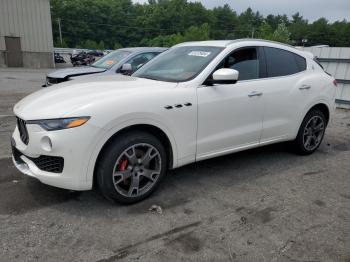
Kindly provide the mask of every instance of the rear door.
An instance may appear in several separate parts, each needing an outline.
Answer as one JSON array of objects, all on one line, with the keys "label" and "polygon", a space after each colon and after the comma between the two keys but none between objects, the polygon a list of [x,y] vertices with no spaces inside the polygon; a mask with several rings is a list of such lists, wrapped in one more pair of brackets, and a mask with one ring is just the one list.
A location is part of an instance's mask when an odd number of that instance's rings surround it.
[{"label": "rear door", "polygon": [[295,135],[298,128],[301,111],[302,113],[308,100],[312,95],[313,90],[312,85],[312,79],[308,75],[306,59],[292,52],[282,49],[270,47],[264,47],[267,73],[267,78],[261,81],[264,88],[262,99],[264,104],[264,111],[263,130],[261,138],[261,143],[277,140],[290,139]]}]

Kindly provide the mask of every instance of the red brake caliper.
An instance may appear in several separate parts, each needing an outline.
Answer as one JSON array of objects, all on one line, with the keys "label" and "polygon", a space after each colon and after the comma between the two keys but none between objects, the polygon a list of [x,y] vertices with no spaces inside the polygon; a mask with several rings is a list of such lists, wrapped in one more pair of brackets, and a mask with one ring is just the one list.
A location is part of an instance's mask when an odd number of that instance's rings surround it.
[{"label": "red brake caliper", "polygon": [[[120,166],[119,169],[120,171],[124,171],[126,168],[128,164],[128,160],[126,159],[122,161],[119,166]],[[123,178],[123,184],[125,184],[126,183],[125,178],[124,176]]]},{"label": "red brake caliper", "polygon": [[122,161],[120,165],[120,169],[119,167],[120,171],[125,171],[126,168],[128,164],[128,160],[126,159]]}]

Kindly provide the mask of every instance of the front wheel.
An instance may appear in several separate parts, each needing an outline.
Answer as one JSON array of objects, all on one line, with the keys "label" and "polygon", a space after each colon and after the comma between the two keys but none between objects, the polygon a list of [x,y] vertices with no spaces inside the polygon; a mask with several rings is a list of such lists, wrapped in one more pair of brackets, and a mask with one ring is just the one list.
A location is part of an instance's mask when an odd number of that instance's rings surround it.
[{"label": "front wheel", "polygon": [[147,197],[155,191],[166,172],[167,166],[167,158],[165,148],[157,138],[150,134],[143,132],[131,132],[126,134],[115,137],[108,145],[104,151],[99,161],[97,168],[97,179],[98,185],[102,193],[106,198],[114,200],[120,203],[127,204],[135,203]]},{"label": "front wheel", "polygon": [[316,151],[322,142],[327,124],[326,119],[323,113],[319,110],[313,110],[308,112],[303,121],[299,129],[297,137],[293,142],[294,148],[297,154],[306,155],[311,154]]}]

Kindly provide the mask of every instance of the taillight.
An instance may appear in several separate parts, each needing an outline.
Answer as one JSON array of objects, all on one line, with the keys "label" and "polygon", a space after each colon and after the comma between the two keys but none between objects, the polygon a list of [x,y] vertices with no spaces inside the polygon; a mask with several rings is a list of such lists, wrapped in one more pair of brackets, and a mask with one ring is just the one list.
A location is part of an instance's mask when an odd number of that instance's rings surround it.
[{"label": "taillight", "polygon": [[333,81],[334,86],[337,86],[337,82],[335,78]]}]

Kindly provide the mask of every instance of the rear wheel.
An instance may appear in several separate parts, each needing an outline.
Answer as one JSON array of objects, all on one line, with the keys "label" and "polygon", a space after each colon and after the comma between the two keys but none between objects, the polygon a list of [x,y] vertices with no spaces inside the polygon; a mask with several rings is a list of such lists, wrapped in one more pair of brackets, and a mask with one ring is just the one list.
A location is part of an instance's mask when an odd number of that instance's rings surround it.
[{"label": "rear wheel", "polygon": [[297,138],[293,142],[294,148],[297,154],[306,155],[311,154],[318,149],[323,139],[327,123],[324,114],[319,110],[312,110],[306,115],[302,123],[298,132]]},{"label": "rear wheel", "polygon": [[131,132],[117,137],[107,146],[98,164],[97,175],[97,181],[100,189],[104,196],[118,202],[128,204],[137,202],[147,197],[155,191],[166,171],[167,156],[164,147],[159,140],[152,135],[144,132]]}]

